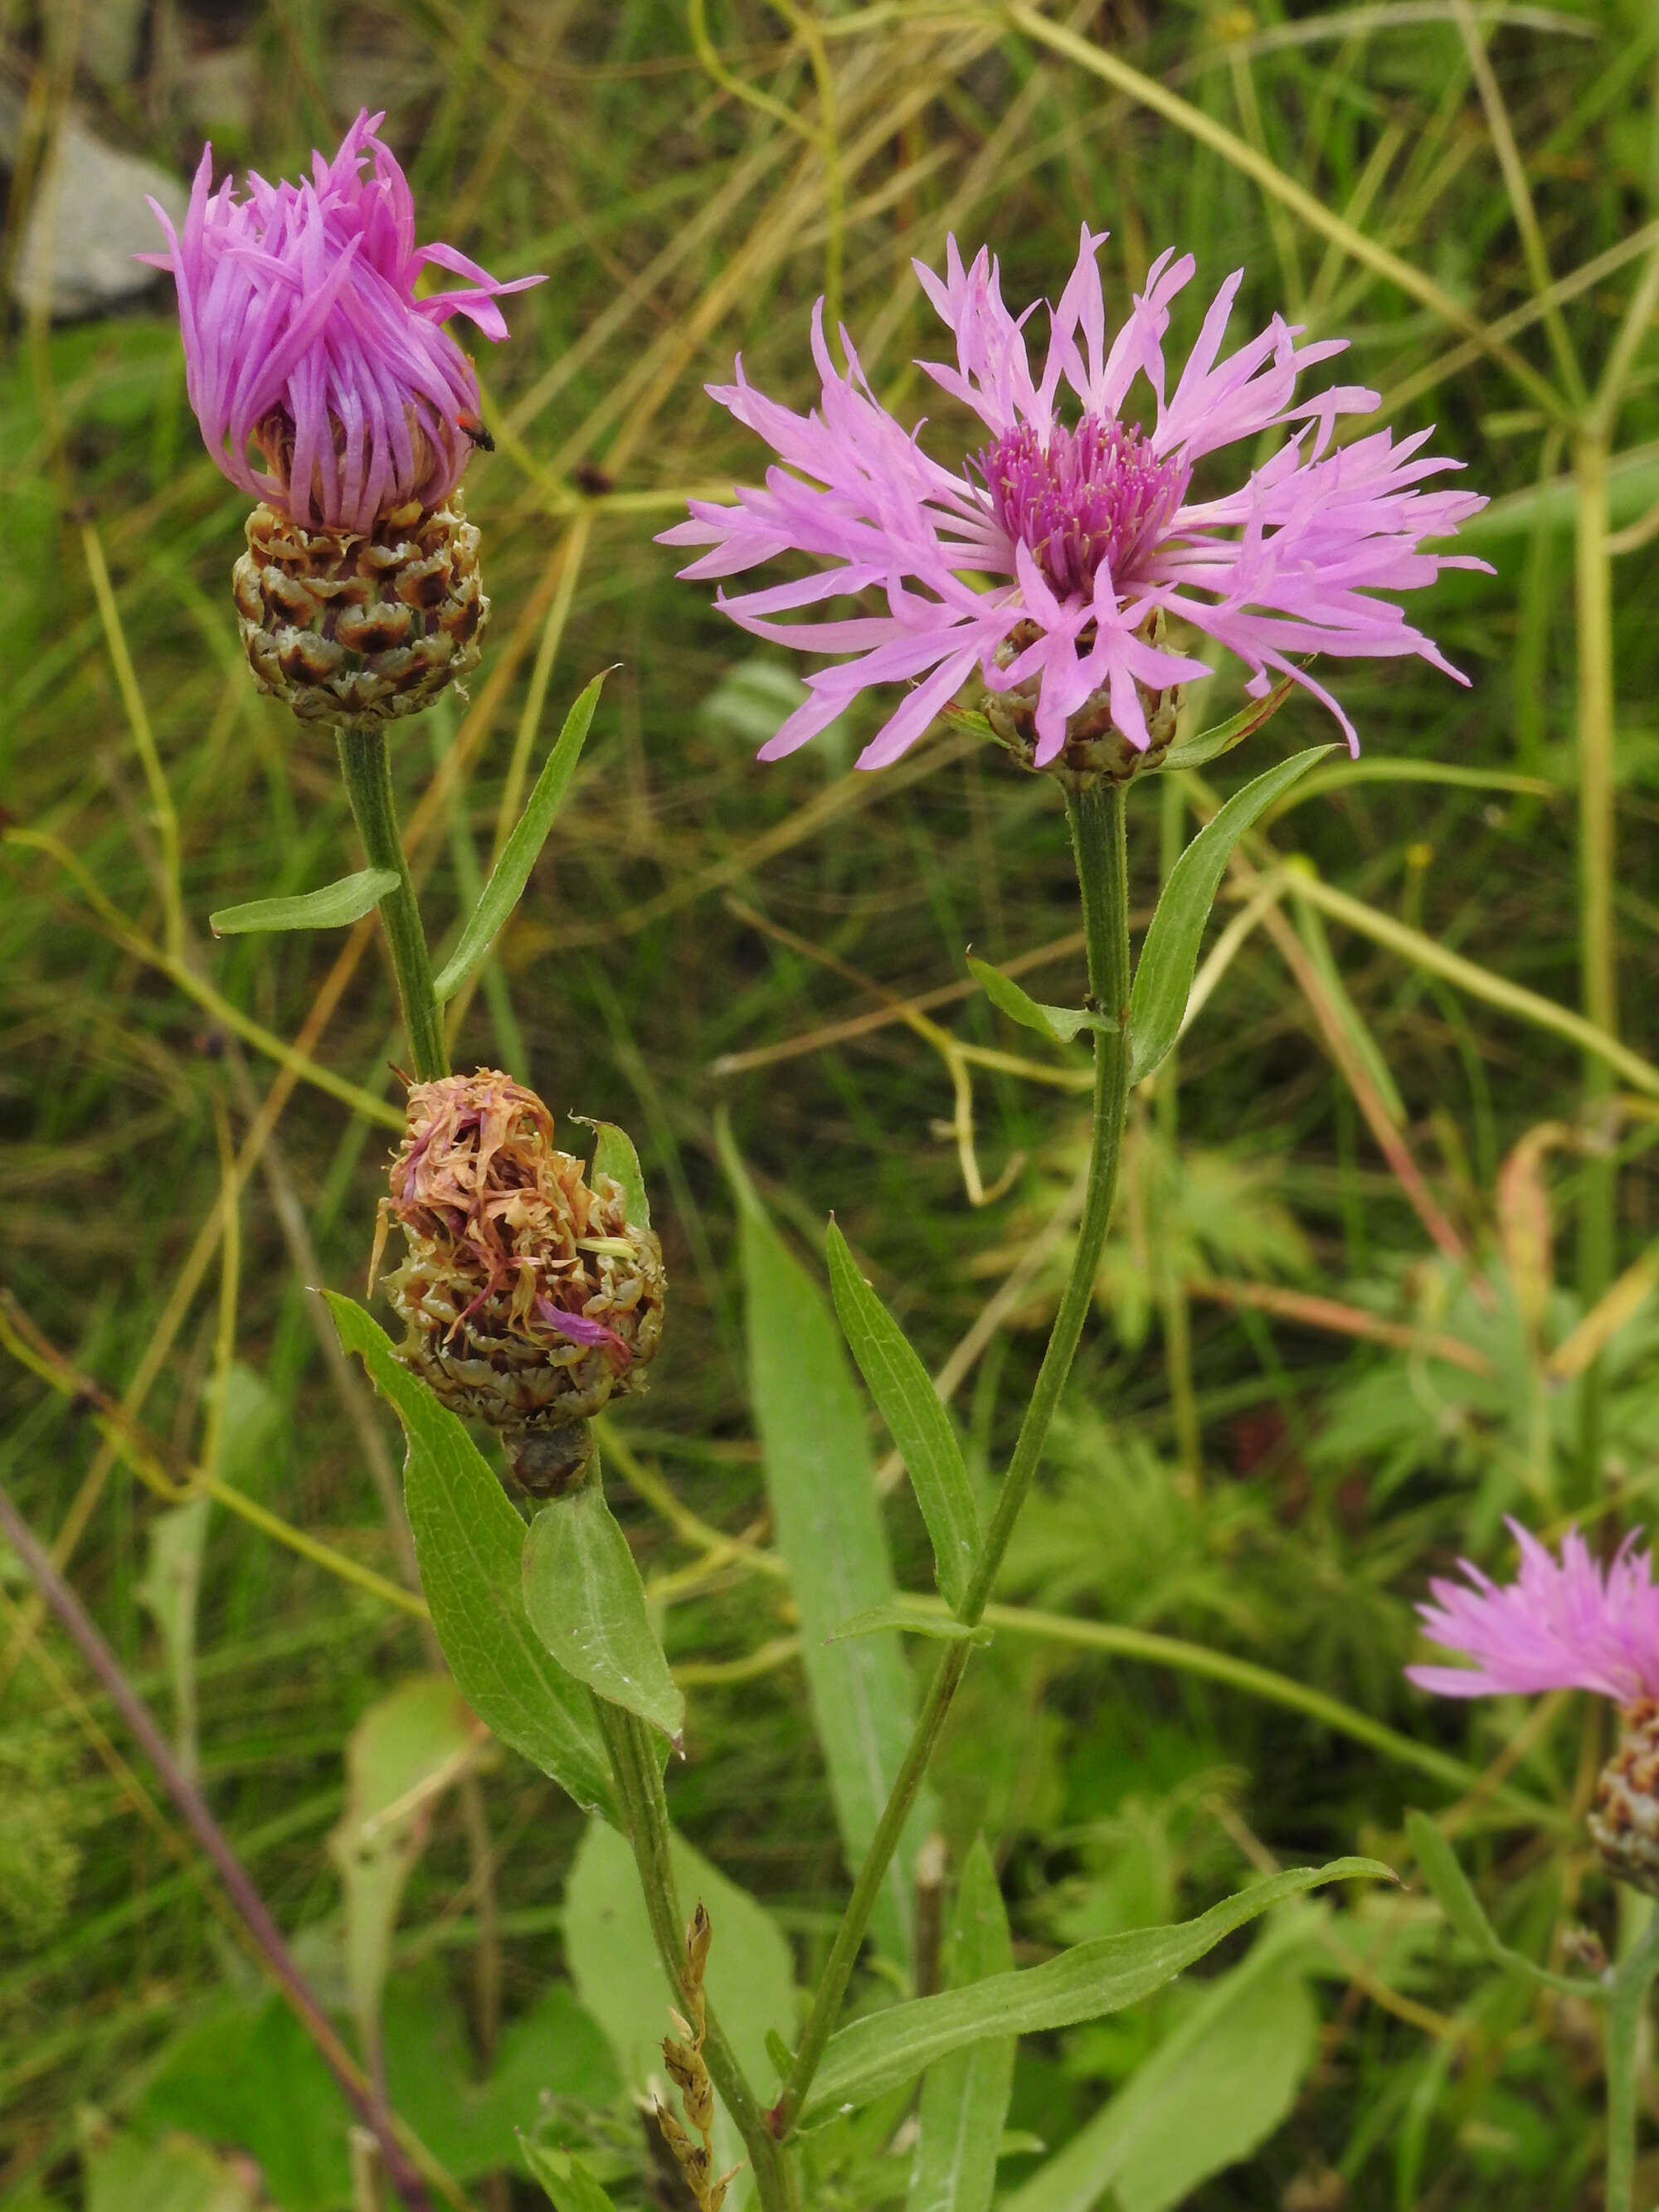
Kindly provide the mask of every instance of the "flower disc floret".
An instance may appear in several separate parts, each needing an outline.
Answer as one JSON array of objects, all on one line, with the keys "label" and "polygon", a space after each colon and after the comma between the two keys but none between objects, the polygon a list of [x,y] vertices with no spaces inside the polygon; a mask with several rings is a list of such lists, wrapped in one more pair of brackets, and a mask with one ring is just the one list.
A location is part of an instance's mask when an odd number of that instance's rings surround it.
[{"label": "flower disc floret", "polygon": [[[725,580],[793,553],[822,563],[816,572],[717,602],[750,633],[792,648],[852,656],[807,677],[810,695],[761,751],[774,759],[809,741],[869,688],[903,682],[913,687],[863,751],[859,765],[874,769],[898,758],[969,678],[1032,701],[1033,765],[1055,763],[1079,711],[1104,708],[1131,747],[1149,747],[1148,714],[1209,665],[1162,642],[1160,623],[1179,621],[1241,659],[1256,698],[1288,674],[1326,703],[1357,748],[1348,717],[1300,663],[1309,654],[1417,656],[1466,681],[1382,592],[1421,587],[1446,566],[1484,567],[1467,556],[1423,553],[1423,541],[1449,535],[1486,503],[1479,495],[1419,488],[1456,462],[1421,455],[1428,431],[1395,442],[1386,430],[1334,448],[1337,419],[1376,407],[1376,393],[1344,385],[1297,401],[1302,372],[1343,349],[1346,340],[1310,342],[1280,319],[1230,356],[1220,349],[1243,271],[1219,289],[1172,391],[1163,352],[1172,301],[1195,273],[1193,257],[1163,253],[1109,345],[1097,257],[1104,235],[1083,230],[1077,264],[1052,314],[1042,374],[1033,376],[1023,325],[1003,304],[998,266],[983,248],[966,268],[952,238],[943,276],[916,263],[918,281],[956,338],[956,364],[919,364],[990,431],[989,443],[956,471],[937,463],[877,400],[843,329],[844,374],[831,361],[818,307],[811,341],[821,388],[818,410],[801,416],[755,389],[743,375],[710,394],[772,446],[781,463],[730,507],[699,501],[661,542],[710,548],[680,574]],[[1284,441],[1231,493],[1193,500],[1194,470],[1216,450],[1276,429]],[[879,595],[886,610],[837,620],[781,623],[779,615],[864,593]],[[1146,422],[1124,410],[1139,379],[1152,395]]]},{"label": "flower disc floret", "polygon": [[660,1337],[665,1288],[659,1243],[649,1229],[629,1222],[623,1186],[603,1172],[586,1176],[581,1162],[555,1146],[551,1112],[536,1093],[496,1070],[483,1069],[410,1087],[405,1135],[390,1165],[390,1196],[381,1200],[374,1265],[391,1222],[404,1229],[408,1255],[384,1286],[408,1331],[398,1354],[452,1409],[509,1432],[588,1419],[613,1395],[640,1389]]},{"label": "flower disc floret", "polygon": [[[443,324],[465,314],[492,341],[507,334],[497,299],[544,280],[534,276],[503,283],[449,245],[416,246],[413,195],[394,154],[377,134],[384,116],[362,112],[331,162],[315,154],[313,177],[296,185],[249,174],[245,200],[230,180],[212,190],[212,147],[204,147],[181,233],[152,198],[169,251],[139,257],[175,277],[190,396],[208,451],[231,482],[305,528],[372,532],[378,518],[416,501],[426,511],[441,507],[459,483],[473,447],[462,421],[477,416],[480,396],[471,362]],[[416,283],[428,265],[461,276],[464,287],[416,299]],[[250,445],[259,450],[264,470],[249,459]]]}]

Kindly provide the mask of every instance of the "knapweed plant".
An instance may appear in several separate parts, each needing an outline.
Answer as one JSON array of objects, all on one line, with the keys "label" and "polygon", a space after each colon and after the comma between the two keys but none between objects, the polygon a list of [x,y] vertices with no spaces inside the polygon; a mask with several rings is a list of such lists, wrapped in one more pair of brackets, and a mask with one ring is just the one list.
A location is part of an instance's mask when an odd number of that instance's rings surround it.
[{"label": "knapweed plant", "polygon": [[[1131,945],[1128,855],[1157,776],[1216,762],[1260,731],[1298,686],[1358,745],[1327,662],[1411,654],[1459,675],[1395,599],[1474,559],[1447,549],[1484,499],[1439,482],[1457,463],[1382,429],[1353,434],[1376,394],[1307,377],[1344,349],[1280,319],[1229,350],[1239,271],[1224,279],[1184,359],[1165,360],[1173,305],[1197,272],[1193,255],[1164,251],[1113,327],[1090,227],[1054,305],[1010,311],[988,247],[916,275],[950,333],[955,359],[923,364],[947,410],[943,425],[897,420],[820,310],[808,335],[821,398],[803,416],[737,377],[712,395],[773,451],[763,487],[699,501],[663,542],[701,549],[685,578],[746,580],[720,608],[761,641],[828,659],[761,757],[782,761],[875,694],[881,716],[858,765],[888,768],[943,719],[1000,753],[1003,776],[1065,811],[1085,952],[1066,1004],[1039,1003],[1006,973],[970,963],[994,1005],[1049,1042],[1087,1041],[1093,1060],[1083,1203],[1036,1382],[987,1502],[923,1363],[831,1223],[827,1287],[846,1345],[898,1450],[931,1540],[937,1595],[919,1605],[882,1588],[878,1503],[866,1470],[804,1452],[770,1504],[792,1540],[848,1562],[846,1611],[800,1596],[805,1668],[847,1858],[844,1901],[801,2008],[757,2011],[728,1923],[670,1823],[686,1708],[626,1536],[606,1503],[599,1435],[607,1408],[646,1388],[674,1317],[652,1202],[629,1136],[603,1118],[574,1152],[520,1067],[452,1069],[445,1017],[511,918],[572,779],[604,678],[578,698],[448,957],[434,963],[393,809],[391,747],[480,663],[489,605],[461,483],[485,429],[476,371],[447,326],[458,316],[501,340],[505,285],[447,246],[419,246],[410,188],[368,113],[302,183],[218,185],[204,153],[185,222],[156,259],[175,281],[190,398],[212,459],[253,503],[230,588],[252,680],[334,736],[365,866],[343,882],[215,913],[219,935],[340,926],[379,914],[406,1030],[406,1123],[361,1243],[368,1284],[401,1334],[353,1297],[327,1293],[341,1344],[361,1359],[406,1434],[406,1507],[431,1627],[471,1717],[622,1839],[660,1967],[654,2126],[697,2212],[808,2208],[813,2131],[849,2113],[910,2121],[912,2212],[989,2212],[1017,2039],[1100,2018],[1144,1999],[1248,1922],[1325,1883],[1389,1870],[1368,1857],[1276,1873],[1189,1922],[1085,1939],[1038,1966],[1016,1968],[995,1874],[982,1846],[962,1866],[947,1988],[919,1938],[918,1888],[941,1887],[927,1850],[928,1774],[1043,1458],[1097,1291],[1132,1099],[1176,1047],[1218,886],[1242,839],[1334,743],[1277,762],[1227,798],[1171,862],[1137,951]],[[1529,1543],[1517,1590],[1438,1585],[1428,1632],[1480,1662],[1417,1678],[1444,1694],[1590,1687],[1623,1706],[1626,1736],[1603,1777],[1591,1831],[1621,1880],[1659,1887],[1659,1606],[1645,1559],[1625,1552],[1603,1574],[1574,1535],[1559,1565]],[[367,2130],[362,2203],[386,2181],[412,2208],[445,2193],[420,2142],[422,2112],[392,2113],[372,2033],[343,2041],[177,1761],[10,1507],[5,1526],[143,1738]],[[729,1144],[745,1251],[799,1358],[757,1393],[810,1412],[851,1390],[816,1284],[788,1253]],[[1656,1959],[1651,1935],[1607,1983],[1544,1978],[1607,1997],[1611,2205],[1629,2205],[1636,2024]],[[576,2149],[529,2144],[526,2155],[560,2212],[602,2212],[613,2201]],[[1183,727],[1187,694],[1230,658],[1244,669],[1249,706],[1214,728]],[[1437,1831],[1419,1852],[1454,1916],[1479,1917]],[[845,2017],[855,1968],[878,1955],[889,2000]],[[928,1655],[918,1694],[905,1653]],[[459,288],[418,291],[431,270]]]}]

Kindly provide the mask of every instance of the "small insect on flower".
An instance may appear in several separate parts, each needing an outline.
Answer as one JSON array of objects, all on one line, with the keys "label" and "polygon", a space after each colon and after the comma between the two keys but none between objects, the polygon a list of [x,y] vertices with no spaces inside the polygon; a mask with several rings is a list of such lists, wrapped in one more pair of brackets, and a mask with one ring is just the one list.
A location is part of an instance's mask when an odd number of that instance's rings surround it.
[{"label": "small insect on flower", "polygon": [[464,410],[457,414],[457,425],[475,448],[492,454],[496,451],[495,441],[477,413]]},{"label": "small insect on flower", "polygon": [[[1192,255],[1160,254],[1119,331],[1109,334],[1097,255],[1105,236],[1084,228],[1078,260],[1049,318],[1049,347],[1039,377],[1028,360],[1025,320],[1004,306],[997,264],[985,249],[966,267],[951,238],[944,276],[917,262],[917,279],[956,339],[957,363],[918,365],[984,425],[983,445],[945,466],[881,405],[843,329],[844,374],[832,362],[818,305],[811,335],[821,409],[800,416],[738,378],[709,393],[774,447],[782,464],[729,507],[698,500],[659,543],[710,548],[680,574],[723,580],[794,553],[812,560],[812,571],[716,603],[752,635],[803,651],[850,656],[806,678],[810,695],[760,752],[773,760],[808,742],[868,688],[909,687],[858,760],[867,769],[895,762],[975,673],[990,695],[988,719],[1027,766],[1119,779],[1170,742],[1176,687],[1210,674],[1208,665],[1165,641],[1176,621],[1243,661],[1256,699],[1288,676],[1323,702],[1357,747],[1347,715],[1304,668],[1308,655],[1415,655],[1466,681],[1379,592],[1421,587],[1443,567],[1486,564],[1419,550],[1422,541],[1449,535],[1486,502],[1478,495],[1417,487],[1457,462],[1421,455],[1426,430],[1395,442],[1385,429],[1337,447],[1337,418],[1375,410],[1377,394],[1346,385],[1296,399],[1298,376],[1346,347],[1338,338],[1307,343],[1279,318],[1231,355],[1220,352],[1243,270],[1224,282],[1171,391],[1163,349],[1173,300],[1196,272]],[[1194,476],[1208,455],[1277,431],[1283,440],[1233,490],[1199,492]],[[778,623],[776,616],[843,596],[887,603],[839,620]],[[1143,378],[1152,403],[1134,420],[1133,389]]]}]

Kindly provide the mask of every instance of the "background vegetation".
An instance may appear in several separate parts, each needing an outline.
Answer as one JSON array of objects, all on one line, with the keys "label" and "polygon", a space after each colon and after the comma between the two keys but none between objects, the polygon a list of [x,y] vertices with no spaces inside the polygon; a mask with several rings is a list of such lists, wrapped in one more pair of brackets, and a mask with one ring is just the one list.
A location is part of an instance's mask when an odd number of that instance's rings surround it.
[{"label": "background vegetation", "polygon": [[[1409,1871],[1407,1808],[1423,1807],[1455,1839],[1505,1937],[1542,1961],[1621,1936],[1580,1819],[1605,1746],[1583,1701],[1434,1707],[1404,1683],[1413,1601],[1460,1553],[1501,1571],[1502,1515],[1557,1530],[1575,1511],[1607,1540],[1652,1517],[1659,585],[1642,520],[1659,489],[1659,19],[1646,0],[1518,7],[1422,0],[1333,9],[717,0],[155,0],[136,76],[110,86],[82,64],[81,9],[0,9],[29,109],[5,240],[15,254],[30,154],[72,100],[112,141],[189,173],[205,135],[218,164],[289,173],[374,106],[410,167],[428,235],[549,283],[513,303],[514,341],[480,349],[496,453],[471,471],[495,618],[471,702],[405,727],[396,761],[429,913],[441,931],[463,911],[566,702],[617,663],[576,789],[483,987],[465,1010],[457,1064],[495,1063],[635,1133],[673,1284],[672,1326],[649,1396],[615,1415],[611,1484],[691,1699],[670,1801],[684,1833],[760,1900],[809,1969],[842,1893],[786,1583],[768,1553],[722,1115],[761,1191],[819,1269],[832,1207],[863,1265],[942,1373],[978,1464],[994,1468],[1034,1369],[1083,1157],[1082,1059],[1012,1029],[970,988],[964,947],[1021,971],[1045,999],[1080,988],[1082,963],[1057,793],[943,726],[897,770],[848,771],[866,730],[837,728],[788,763],[752,758],[799,692],[796,666],[723,623],[653,540],[687,493],[754,477],[759,450],[699,390],[741,346],[749,374],[806,404],[811,301],[828,289],[895,410],[927,413],[947,459],[967,428],[911,358],[941,341],[907,267],[953,232],[1000,252],[1011,299],[1052,293],[1093,223],[1120,298],[1166,242],[1197,254],[1182,340],[1222,277],[1247,270],[1238,325],[1279,309],[1352,349],[1401,430],[1431,423],[1495,503],[1469,536],[1497,573],[1446,578],[1418,617],[1474,679],[1467,692],[1413,664],[1358,665],[1336,678],[1365,752],[1307,780],[1220,915],[1225,970],[1154,1099],[1141,1099],[1130,1173],[1065,1418],[939,1775],[938,1822],[958,1864],[981,1829],[1013,1922],[1017,1955],[1200,1909],[1254,1869],[1358,1849]],[[243,503],[202,456],[165,285],[136,312],[55,326],[19,315],[0,357],[5,1333],[0,1474],[198,1765],[210,1797],[322,1984],[346,2005],[337,1831],[398,1789],[352,1733],[430,1667],[397,1517],[395,1431],[331,1349],[313,1285],[361,1290],[388,1133],[400,1119],[388,974],[370,923],[337,937],[208,937],[206,915],[360,865],[326,742],[254,696],[231,609]],[[1002,2168],[1008,2202],[1128,2083],[1154,2116],[1064,2201],[1289,2212],[1598,2203],[1595,2037],[1570,2003],[1481,1972],[1420,1890],[1347,1898],[1218,1954],[1160,2001],[1021,2049]],[[347,2202],[342,2121],[70,1650],[0,1559],[0,2204],[288,2211]],[[477,1745],[447,1707],[416,1730],[434,1771],[382,2013],[398,2103],[473,2202],[534,2202],[512,2128],[595,2145],[619,2203],[672,2204],[624,2088],[630,2062],[594,1936],[610,1906],[583,1820],[550,1782]],[[906,2106],[817,2140],[813,2203],[870,2208],[904,2201]],[[1136,794],[1133,856],[1142,919],[1204,788],[1170,778]],[[1328,726],[1310,701],[1211,772],[1221,791]],[[902,1482],[883,1479],[903,1588],[928,1584],[926,1536]],[[1570,1024],[1581,1004],[1626,1048],[1587,1072]],[[1622,326],[1622,407],[1590,405]],[[1227,681],[1193,704],[1191,727],[1237,703]]]}]

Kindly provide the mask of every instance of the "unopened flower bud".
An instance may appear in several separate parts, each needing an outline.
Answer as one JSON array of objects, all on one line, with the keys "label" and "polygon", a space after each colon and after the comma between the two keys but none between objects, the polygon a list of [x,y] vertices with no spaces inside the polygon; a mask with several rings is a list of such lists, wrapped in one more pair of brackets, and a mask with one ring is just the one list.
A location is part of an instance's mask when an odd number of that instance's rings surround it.
[{"label": "unopened flower bud", "polygon": [[629,1222],[623,1186],[602,1171],[587,1179],[581,1162],[554,1145],[552,1114],[538,1095],[498,1071],[482,1069],[411,1086],[405,1136],[390,1166],[391,1195],[381,1202],[374,1262],[391,1221],[404,1229],[408,1254],[384,1285],[407,1331],[398,1355],[453,1411],[501,1431],[516,1475],[538,1495],[568,1488],[586,1457],[586,1423],[613,1396],[639,1391],[660,1335],[665,1287],[659,1246],[650,1229]]},{"label": "unopened flower bud", "polygon": [[1650,1894],[1659,1896],[1659,1700],[1644,1697],[1622,1709],[1620,1737],[1616,1749],[1601,1771],[1588,1824],[1603,1867],[1614,1878]]},{"label": "unopened flower bud", "polygon": [[[376,133],[382,118],[361,112],[331,162],[317,155],[313,177],[297,185],[250,177],[241,201],[229,182],[213,191],[211,148],[204,149],[181,233],[153,201],[170,251],[141,257],[172,272],[178,293],[189,397],[210,455],[227,477],[259,502],[247,525],[248,550],[235,565],[235,593],[244,645],[260,688],[282,696],[301,719],[360,727],[416,711],[475,664],[489,604],[479,585],[477,532],[463,518],[459,484],[476,445],[486,443],[471,361],[442,325],[463,313],[492,340],[507,335],[497,299],[540,278],[503,283],[447,245],[416,248],[414,199],[396,157]],[[416,298],[416,283],[428,264],[458,273],[465,286]]]}]

